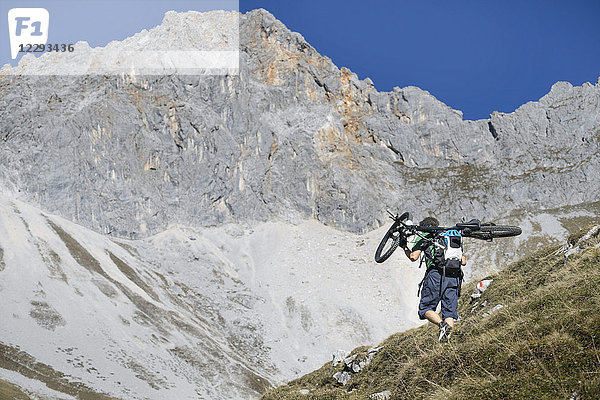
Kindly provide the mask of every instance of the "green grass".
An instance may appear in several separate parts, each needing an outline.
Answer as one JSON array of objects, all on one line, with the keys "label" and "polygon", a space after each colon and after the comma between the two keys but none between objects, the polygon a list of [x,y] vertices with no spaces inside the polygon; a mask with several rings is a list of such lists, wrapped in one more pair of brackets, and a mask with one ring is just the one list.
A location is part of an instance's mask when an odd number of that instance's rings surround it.
[{"label": "green grass", "polygon": [[[600,399],[600,250],[598,237],[577,244],[583,251],[566,259],[563,254],[556,254],[560,246],[547,247],[507,267],[500,273],[492,277],[494,281],[479,300],[479,306],[469,300],[475,283],[464,285],[459,308],[462,319],[457,324],[449,344],[441,344],[436,341],[436,327],[429,325],[393,335],[381,344],[381,350],[366,369],[355,375],[345,387],[338,384],[331,377],[343,367],[332,368],[329,362],[320,369],[265,394],[263,400],[288,399],[368,399],[371,394],[390,389],[393,399],[569,399],[575,393],[577,399]],[[497,304],[503,304],[503,308],[486,317],[481,315]],[[574,243],[584,235],[574,233],[569,242]],[[302,395],[299,389],[309,389],[309,395]],[[358,348],[353,353],[365,351],[366,348]]]}]

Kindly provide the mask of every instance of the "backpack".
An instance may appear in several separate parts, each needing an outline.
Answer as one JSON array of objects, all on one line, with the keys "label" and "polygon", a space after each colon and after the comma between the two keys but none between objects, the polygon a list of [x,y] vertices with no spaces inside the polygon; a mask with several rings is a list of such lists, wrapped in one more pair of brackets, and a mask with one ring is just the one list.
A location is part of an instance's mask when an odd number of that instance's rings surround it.
[{"label": "backpack", "polygon": [[[452,229],[442,233],[438,236],[437,241],[442,246],[431,245],[425,253],[421,261],[428,259],[432,261],[428,266],[428,270],[433,267],[442,269],[442,281],[448,275],[458,276],[459,282],[458,295],[460,296],[463,273],[461,268],[463,252],[462,245],[462,235],[458,230]],[[422,284],[425,280],[425,276],[419,285],[417,294],[419,297]],[[440,298],[442,293],[442,285],[440,285]]]},{"label": "backpack", "polygon": [[457,272],[461,269],[463,252],[462,245],[462,234],[457,230],[452,229],[447,231],[442,234],[440,243],[444,245],[444,249],[439,249],[440,257],[442,262],[438,265],[445,267],[447,272]]}]

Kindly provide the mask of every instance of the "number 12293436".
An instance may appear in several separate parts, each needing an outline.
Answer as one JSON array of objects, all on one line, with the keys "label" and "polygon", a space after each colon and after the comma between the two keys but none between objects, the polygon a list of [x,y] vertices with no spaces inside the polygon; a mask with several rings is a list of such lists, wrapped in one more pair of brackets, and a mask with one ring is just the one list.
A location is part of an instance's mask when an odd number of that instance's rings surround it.
[{"label": "number 12293436", "polygon": [[40,52],[38,53],[45,52],[73,52],[74,50],[73,44],[19,44],[19,52]]}]

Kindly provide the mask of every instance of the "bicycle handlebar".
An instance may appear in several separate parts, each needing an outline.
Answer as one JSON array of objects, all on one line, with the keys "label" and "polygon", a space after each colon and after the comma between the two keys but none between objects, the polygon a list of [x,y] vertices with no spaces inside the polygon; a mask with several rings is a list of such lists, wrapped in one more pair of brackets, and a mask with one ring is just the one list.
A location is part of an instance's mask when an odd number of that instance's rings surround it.
[{"label": "bicycle handlebar", "polygon": [[388,213],[391,219],[400,224],[405,228],[411,229],[417,231],[431,233],[436,233],[451,230],[467,231],[472,232],[480,230],[482,225],[479,219],[473,219],[467,222],[463,223],[458,223],[451,227],[436,227],[432,226],[412,225],[407,225],[404,221],[409,218],[409,212],[404,212],[401,216],[396,215],[394,216],[388,209]]}]

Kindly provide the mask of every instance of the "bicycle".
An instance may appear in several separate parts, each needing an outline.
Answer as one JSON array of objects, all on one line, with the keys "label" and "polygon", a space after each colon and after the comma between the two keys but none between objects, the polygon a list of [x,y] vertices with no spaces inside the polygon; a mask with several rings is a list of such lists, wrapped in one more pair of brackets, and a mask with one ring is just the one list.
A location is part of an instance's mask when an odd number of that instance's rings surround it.
[{"label": "bicycle", "polygon": [[[388,211],[390,218],[394,221],[392,225],[388,230],[379,245],[375,253],[375,262],[381,263],[387,260],[398,247],[402,239],[406,239],[409,235],[415,235],[441,248],[445,247],[438,241],[424,236],[419,232],[428,233],[432,233],[434,237],[442,234],[450,230],[456,230],[460,232],[463,237],[469,237],[482,240],[491,241],[496,238],[516,236],[522,234],[522,230],[519,226],[499,225],[491,223],[483,223],[477,219],[473,219],[467,222],[459,223],[452,227],[438,227],[414,225],[410,225],[405,223],[409,218],[409,213],[406,212],[399,216],[395,215]],[[386,248],[391,239],[391,244]]]}]

